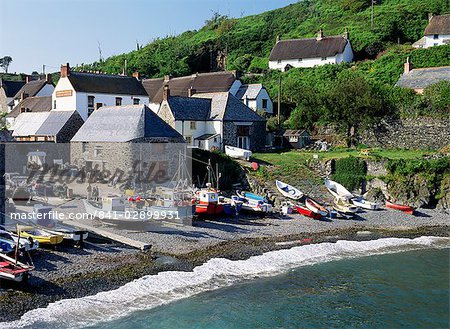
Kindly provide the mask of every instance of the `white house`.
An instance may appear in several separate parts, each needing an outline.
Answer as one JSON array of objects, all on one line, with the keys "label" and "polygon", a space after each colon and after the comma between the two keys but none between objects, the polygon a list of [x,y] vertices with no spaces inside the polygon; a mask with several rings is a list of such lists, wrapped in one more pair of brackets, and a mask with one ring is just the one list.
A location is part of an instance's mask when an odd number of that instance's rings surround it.
[{"label": "white house", "polygon": [[148,104],[149,100],[147,93],[138,79],[137,75],[132,77],[120,75],[112,75],[71,71],[68,63],[61,66],[61,76],[52,95],[52,109],[60,111],[70,111],[77,110],[85,121],[93,111],[103,106],[114,106]]},{"label": "white house", "polygon": [[429,22],[424,32],[424,37],[419,40],[413,44],[413,47],[420,48],[427,48],[435,46],[450,44],[450,14],[445,15],[435,16],[429,15]]},{"label": "white house", "polygon": [[229,92],[206,93],[196,94],[192,97],[170,96],[170,89],[166,87],[163,94],[163,100],[160,108],[158,114],[161,118],[178,131],[185,139],[189,146],[208,150],[217,149],[223,149],[224,145],[236,146],[247,149],[260,149],[265,146],[266,132],[266,120],[251,109]]},{"label": "white house", "polygon": [[8,104],[9,108],[8,112],[10,112],[22,101],[28,97],[40,97],[51,96],[55,88],[53,83],[51,74],[47,74],[44,79],[34,80],[29,76],[26,77],[25,83],[15,95],[12,101]]},{"label": "white house", "polygon": [[273,104],[267,91],[265,87],[261,84],[246,84],[241,86],[235,96],[239,99],[246,105],[250,108],[255,111],[259,111],[264,112],[270,115],[274,114],[273,113]]},{"label": "white house", "polygon": [[342,36],[333,36],[325,37],[320,29],[316,38],[310,38],[283,40],[278,40],[271,52],[269,59],[269,68],[285,71],[291,68],[304,67],[311,67],[328,64],[338,64],[344,62],[351,62],[353,59],[353,53],[347,30]]},{"label": "white house", "polygon": [[150,109],[157,113],[163,99],[163,91],[165,86],[169,87],[172,96],[192,97],[195,94],[219,92],[230,92],[233,96],[237,93],[242,84],[236,71],[219,71],[221,72],[202,73],[198,73],[187,76],[174,78],[167,76],[163,78],[151,79],[146,79],[142,81],[142,83],[150,99]]}]

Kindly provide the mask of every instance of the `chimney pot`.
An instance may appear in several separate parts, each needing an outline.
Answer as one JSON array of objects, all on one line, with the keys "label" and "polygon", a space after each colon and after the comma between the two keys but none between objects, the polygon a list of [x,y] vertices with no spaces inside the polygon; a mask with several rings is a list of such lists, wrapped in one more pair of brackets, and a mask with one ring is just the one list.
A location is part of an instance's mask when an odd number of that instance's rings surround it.
[{"label": "chimney pot", "polygon": [[26,83],[28,83],[32,80],[31,77],[32,76],[26,75],[25,80]]},{"label": "chimney pot", "polygon": [[322,29],[320,29],[317,35],[317,36],[316,40],[319,41],[323,39],[323,33]]},{"label": "chimney pot", "polygon": [[430,22],[433,17],[433,13],[429,12],[431,13],[428,13],[428,19]]},{"label": "chimney pot", "polygon": [[164,86],[163,95],[163,100],[167,101],[169,99],[170,95],[170,90],[168,85],[166,85]]},{"label": "chimney pot", "polygon": [[195,89],[191,87],[191,88],[188,89],[188,97],[192,97],[196,92],[196,89]]},{"label": "chimney pot", "polygon": [[349,40],[349,33],[347,27],[346,28],[345,26],[344,31],[343,37],[347,40]]},{"label": "chimney pot", "polygon": [[61,65],[61,68],[60,72],[61,78],[64,78],[69,76],[70,74],[70,68],[69,63],[66,63],[66,65]]},{"label": "chimney pot", "polygon": [[280,40],[280,36],[278,34],[276,38],[276,42],[277,44]]},{"label": "chimney pot", "polygon": [[23,92],[21,94],[21,100],[22,100],[26,99],[29,95],[27,93]]},{"label": "chimney pot", "polygon": [[52,74],[46,74],[46,80],[48,84],[52,84],[53,82],[52,78]]},{"label": "chimney pot", "polygon": [[166,82],[170,80],[171,78],[171,76],[169,75],[165,75],[164,78],[164,82]]},{"label": "chimney pot", "polygon": [[408,56],[406,61],[404,65],[404,74],[406,74],[410,73],[410,72],[413,68],[413,64],[410,62],[409,57],[410,56]]},{"label": "chimney pot", "polygon": [[139,73],[140,72],[137,71],[133,72],[133,77],[139,80]]}]

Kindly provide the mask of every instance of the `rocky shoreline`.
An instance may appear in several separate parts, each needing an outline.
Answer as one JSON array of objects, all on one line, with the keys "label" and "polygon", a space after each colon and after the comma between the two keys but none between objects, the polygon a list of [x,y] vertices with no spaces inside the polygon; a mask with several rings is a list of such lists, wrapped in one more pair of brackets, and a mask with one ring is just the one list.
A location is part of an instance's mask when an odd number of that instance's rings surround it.
[{"label": "rocky shoreline", "polygon": [[63,299],[81,297],[95,294],[102,291],[115,289],[142,276],[155,274],[162,271],[189,271],[210,259],[221,257],[233,260],[244,259],[270,251],[289,248],[304,244],[327,242],[334,242],[338,240],[370,240],[387,237],[405,237],[412,238],[420,236],[450,236],[449,226],[440,218],[434,222],[433,217],[428,222],[407,227],[395,225],[383,227],[367,223],[336,228],[307,230],[270,236],[242,237],[202,246],[196,249],[176,254],[171,253],[141,252],[116,244],[100,245],[88,244],[83,250],[62,246],[55,250],[41,250],[32,255],[37,269],[26,285],[19,285],[3,282],[0,291],[0,322],[17,320],[29,310],[45,307],[50,303]]}]

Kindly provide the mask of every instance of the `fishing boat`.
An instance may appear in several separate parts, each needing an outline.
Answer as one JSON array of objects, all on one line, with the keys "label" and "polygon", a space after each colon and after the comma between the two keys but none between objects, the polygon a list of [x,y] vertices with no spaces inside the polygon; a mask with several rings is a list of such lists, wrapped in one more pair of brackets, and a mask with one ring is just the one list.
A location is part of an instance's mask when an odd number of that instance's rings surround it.
[{"label": "fishing boat", "polygon": [[255,212],[260,213],[268,213],[274,211],[272,206],[265,197],[246,191],[236,191],[237,197],[238,195],[238,200],[242,202],[242,205],[241,209],[245,211]]},{"label": "fishing boat", "polygon": [[251,156],[252,156],[252,152],[249,150],[244,149],[227,145],[225,147],[225,153],[229,156],[233,158],[243,159],[247,161],[249,161]]},{"label": "fishing boat", "polygon": [[222,214],[224,210],[224,206],[218,202],[219,198],[218,194],[216,190],[207,188],[208,189],[203,189],[199,190],[196,194],[198,198],[198,202],[195,205],[195,213],[200,216],[205,215],[209,215],[214,216]]},{"label": "fishing boat", "polygon": [[56,245],[62,242],[64,238],[64,234],[56,234],[40,228],[29,226],[18,225],[19,233],[21,237],[30,238],[39,242],[39,244]]},{"label": "fishing boat", "polygon": [[351,202],[356,206],[365,209],[371,210],[375,210],[379,209],[379,204],[366,200],[365,199],[361,197],[359,197],[351,199]]},{"label": "fishing boat", "polygon": [[339,198],[340,199],[335,199],[333,203],[333,208],[337,211],[344,214],[353,214],[357,212],[358,211],[358,207],[354,206],[356,205],[351,204],[344,200]]},{"label": "fishing boat", "polygon": [[33,206],[33,215],[30,219],[31,224],[43,229],[49,233],[56,235],[63,235],[64,240],[78,242],[86,240],[88,236],[88,231],[77,230],[71,227],[64,225],[60,224],[52,215],[52,206],[46,206],[39,204]]},{"label": "fishing boat", "polygon": [[326,179],[325,181],[325,185],[330,193],[337,199],[345,199],[349,200],[355,196],[343,186],[340,184],[334,181]]},{"label": "fishing boat", "polygon": [[318,213],[322,216],[327,216],[328,214],[328,210],[321,205],[319,203],[308,197],[305,201],[305,206],[312,211],[316,213]]},{"label": "fishing boat", "polygon": [[386,203],[386,207],[392,209],[398,210],[411,215],[414,213],[414,208],[410,206],[397,204],[387,200]]},{"label": "fishing boat", "polygon": [[4,254],[0,253],[0,278],[10,280],[17,282],[20,282],[27,279],[29,275],[30,271],[34,270],[34,267],[20,262],[15,259],[8,256]]},{"label": "fishing boat", "polygon": [[301,191],[294,187],[286,183],[276,180],[275,183],[277,188],[282,195],[291,199],[296,200],[300,199],[303,195]]},{"label": "fishing boat", "polygon": [[[82,200],[85,208],[85,212],[92,218],[96,218],[106,222],[115,224],[132,223],[140,223],[148,221],[153,218],[153,213],[137,206],[133,208],[126,208],[127,198],[118,196],[108,196],[102,198],[101,203],[94,203],[84,199]],[[139,200],[138,200],[141,205],[140,198]]]},{"label": "fishing boat", "polygon": [[21,249],[28,252],[34,250],[38,249],[39,245],[38,241],[31,238],[26,238],[20,237],[20,238],[15,234],[11,232],[4,230],[0,230],[0,240],[4,242],[4,243],[8,243],[12,246],[15,246],[19,240],[19,249]]},{"label": "fishing boat", "polygon": [[295,205],[294,207],[298,213],[299,213],[305,216],[315,219],[321,219],[322,217],[323,216],[319,213],[313,211],[303,206],[299,205]]}]

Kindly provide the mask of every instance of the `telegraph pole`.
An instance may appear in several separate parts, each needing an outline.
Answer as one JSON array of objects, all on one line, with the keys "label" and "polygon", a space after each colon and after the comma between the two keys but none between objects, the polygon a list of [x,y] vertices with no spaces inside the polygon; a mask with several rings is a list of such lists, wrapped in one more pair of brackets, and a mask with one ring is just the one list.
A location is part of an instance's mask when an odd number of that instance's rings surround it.
[{"label": "telegraph pole", "polygon": [[280,122],[281,104],[281,93],[282,83],[281,73],[279,77],[278,100],[278,111],[277,116],[278,126],[280,126]]}]

